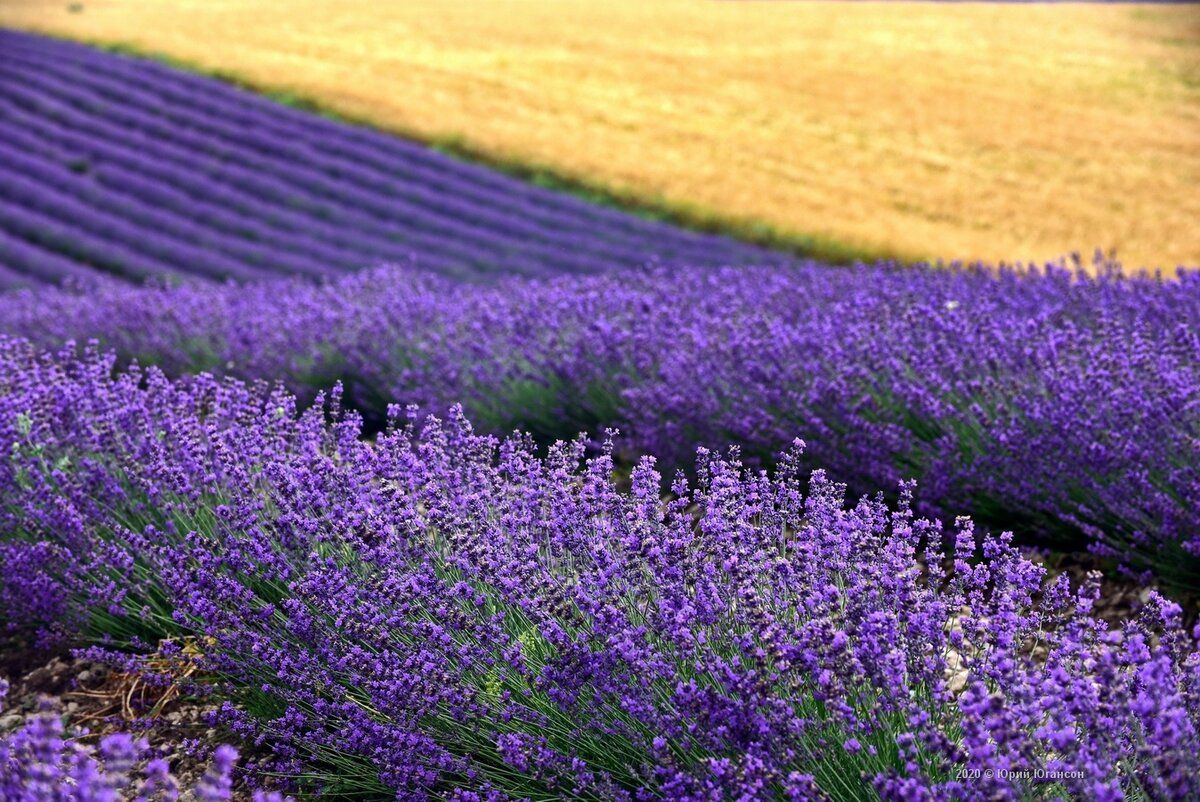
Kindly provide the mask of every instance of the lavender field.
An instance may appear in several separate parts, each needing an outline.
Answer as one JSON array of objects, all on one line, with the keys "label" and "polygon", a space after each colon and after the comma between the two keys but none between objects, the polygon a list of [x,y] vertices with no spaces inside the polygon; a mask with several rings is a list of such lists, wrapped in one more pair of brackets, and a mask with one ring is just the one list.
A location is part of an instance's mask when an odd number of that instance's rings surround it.
[{"label": "lavender field", "polygon": [[[1133,275],[1109,258],[1018,266],[882,263],[832,267],[665,225],[520,182],[406,142],[286,108],[216,81],[66,43],[0,31],[0,578],[0,771],[0,800],[445,800],[452,802],[811,800],[1192,800],[1200,791],[1200,271]],[[67,659],[88,667],[55,696],[31,697],[37,666]],[[199,726],[181,736],[180,709],[193,711]]]},{"label": "lavender field", "polygon": [[387,262],[414,262],[424,269],[459,278],[477,278],[496,273],[535,275],[594,272],[656,260],[692,264],[782,262],[781,256],[719,237],[693,233],[554,193],[445,156],[429,148],[298,112],[216,81],[67,43],[0,30],[0,286],[32,285],[99,273],[139,282],[150,277],[250,281],[290,275],[331,276]]}]

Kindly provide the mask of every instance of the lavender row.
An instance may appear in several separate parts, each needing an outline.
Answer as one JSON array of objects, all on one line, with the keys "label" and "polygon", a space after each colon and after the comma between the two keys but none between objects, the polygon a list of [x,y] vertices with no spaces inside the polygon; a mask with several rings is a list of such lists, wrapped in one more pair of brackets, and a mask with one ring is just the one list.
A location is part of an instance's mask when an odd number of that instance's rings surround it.
[{"label": "lavender row", "polygon": [[460,287],[404,267],[382,268],[318,286],[293,282],[236,288],[135,289],[118,285],[12,294],[0,301],[0,329],[49,345],[95,338],[129,358],[178,374],[209,371],[284,382],[304,399],[340,380],[350,404],[377,423],[392,402],[439,408],[461,401],[475,422],[494,433],[525,429],[544,441],[619,427],[628,450],[654,454],[667,466],[687,466],[693,447],[738,445],[747,460],[766,465],[797,435],[808,441],[811,460],[858,493],[919,479],[923,515],[968,510],[980,521],[1059,548],[1089,547],[1140,571],[1153,568],[1165,583],[1196,591],[1200,551],[1200,278],[1188,272],[1171,282],[1109,274],[1090,279],[1053,266],[1026,274],[971,268],[863,266],[838,270],[814,265],[768,269],[651,268],[605,275]]},{"label": "lavender row", "polygon": [[[566,252],[499,231],[479,229],[471,218],[431,213],[421,205],[393,198],[381,202],[375,193],[307,172],[302,161],[290,165],[234,148],[221,151],[220,140],[191,133],[191,128],[158,121],[159,111],[145,115],[129,114],[104,106],[107,116],[117,117],[116,122],[95,125],[83,115],[75,115],[70,124],[70,132],[107,141],[119,140],[124,148],[137,147],[139,153],[158,160],[187,158],[189,169],[203,175],[232,173],[252,189],[266,188],[272,204],[290,205],[341,225],[361,225],[367,229],[385,227],[400,234],[410,226],[415,231],[443,236],[475,248],[500,253],[523,246],[543,260],[559,259],[568,269],[586,269],[586,263]],[[36,102],[43,108],[57,98],[55,91],[35,85],[50,82],[37,75],[19,76],[22,84],[34,84],[38,94]],[[67,107],[78,108],[78,98],[68,98]],[[600,253],[599,258],[611,258],[610,254]],[[348,210],[339,216],[335,209]],[[162,142],[172,143],[164,149]]]},{"label": "lavender row", "polygon": [[0,264],[5,265],[3,290],[20,287],[27,284],[27,275],[34,272],[44,275],[54,283],[61,283],[71,280],[83,280],[94,279],[94,274],[89,267],[40,247],[25,239],[12,236],[0,226]]},{"label": "lavender row", "polygon": [[[652,260],[714,264],[780,261],[779,255],[717,237],[693,233],[603,209],[467,165],[418,145],[295,112],[213,80],[177,73],[154,64],[14,32],[0,31],[0,129],[9,151],[0,162],[7,193],[27,203],[31,188],[13,189],[15,182],[43,183],[42,192],[66,194],[81,208],[55,208],[50,215],[92,229],[113,224],[105,216],[123,215],[128,230],[144,239],[147,256],[166,260],[177,274],[250,280],[272,274],[336,274],[387,261],[411,260],[448,275],[587,273]],[[31,241],[73,258],[88,245],[74,241],[67,249],[43,237]],[[10,237],[28,238],[24,228],[1,224]],[[40,198],[39,208],[54,206],[51,198]],[[30,280],[58,278],[26,272]],[[127,245],[130,236],[122,232],[116,244]],[[14,272],[25,264],[2,264]],[[90,262],[103,270],[106,258]]]},{"label": "lavender row", "polygon": [[128,234],[129,226],[120,220],[116,222],[115,231],[104,228],[104,224],[93,221],[85,227],[28,207],[22,202],[0,197],[0,231],[6,239],[19,242],[15,248],[29,253],[48,252],[52,258],[43,260],[33,256],[7,263],[10,268],[36,271],[25,276],[27,282],[42,276],[58,278],[67,273],[60,268],[64,261],[75,261],[82,281],[94,279],[97,274],[87,272],[89,267],[104,271],[98,275],[110,275],[140,282],[153,276],[169,281],[183,276],[169,264],[158,261],[134,245],[122,240],[121,234]]},{"label": "lavender row", "polygon": [[[253,211],[250,220],[289,225],[285,232],[320,232],[322,240],[347,243],[356,249],[361,259],[377,261],[411,258],[415,250],[430,257],[450,256],[472,272],[494,270],[498,260],[496,251],[446,238],[407,226],[402,220],[385,220],[321,195],[309,197],[297,193],[284,182],[254,170],[118,126],[83,124],[69,107],[54,104],[53,99],[19,88],[9,91],[18,101],[40,110],[43,115],[32,115],[10,102],[0,106],[0,128],[10,140],[21,142],[30,154],[44,154],[51,146],[64,153],[56,161],[45,160],[44,170],[62,172],[69,167],[89,174],[76,177],[78,184],[100,183],[102,192],[112,193],[107,175],[110,164],[136,169],[141,177],[167,176],[167,187],[183,190],[191,195],[225,202],[230,194],[234,195],[232,208]],[[540,269],[528,260],[509,257],[506,263],[509,271],[537,273]],[[151,244],[164,238],[155,228],[139,229]],[[177,215],[190,216],[197,208],[188,201],[173,210]],[[277,252],[286,259],[294,253],[300,242],[278,247]],[[65,117],[70,124],[62,127],[46,119],[52,110],[54,117]],[[165,247],[183,245],[177,239],[167,237]]]},{"label": "lavender row", "polygon": [[1200,655],[1177,606],[1152,593],[1142,613],[1115,628],[1092,616],[1096,577],[1077,589],[1021,556],[1005,537],[979,536],[959,518],[943,551],[940,525],[913,516],[909,484],[893,509],[877,498],[850,505],[821,470],[808,477],[801,443],[794,444],[771,476],[701,449],[692,485],[680,477],[666,487],[651,458],[637,464],[626,492],[614,482],[613,442],[588,459],[585,441],[558,443],[540,458],[528,436],[497,440],[476,435],[457,410],[445,422],[394,409],[390,427],[368,443],[355,416],[340,413],[338,394],[303,413],[283,390],[202,376],[172,381],[156,370],[121,372],[112,355],[40,354],[27,341],[0,340],[0,556],[0,621],[95,646],[86,652],[131,667],[167,664],[182,642],[196,643],[194,678],[226,698],[216,721],[269,750],[260,769],[325,795],[467,802],[519,800],[919,799],[973,802],[996,799],[1177,800],[1200,794]]},{"label": "lavender row", "polygon": [[[353,210],[326,207],[313,212],[293,208],[286,193],[273,193],[274,187],[253,174],[220,164],[207,174],[191,169],[196,166],[186,150],[174,149],[168,158],[147,158],[140,150],[155,147],[153,141],[144,141],[131,132],[109,131],[139,148],[132,151],[108,144],[102,136],[88,136],[46,125],[42,119],[9,106],[1,109],[0,129],[31,158],[41,158],[46,170],[80,169],[88,172],[89,179],[117,198],[141,198],[158,203],[166,196],[165,210],[180,217],[198,217],[225,208],[220,222],[213,227],[218,230],[230,230],[229,215],[241,216],[241,225],[232,228],[238,239],[269,240],[274,250],[287,257],[317,240],[314,255],[329,258],[323,251],[331,247],[342,251],[326,265],[345,272],[365,258],[384,262],[411,258],[416,247],[425,255],[424,262],[446,258],[468,261],[471,253],[458,243],[389,226],[369,233],[332,217],[353,215]],[[94,169],[94,161],[104,162],[103,170]],[[176,166],[176,162],[190,165],[186,170]],[[523,267],[509,262],[513,271]]]},{"label": "lavender row", "polygon": [[[170,228],[158,229],[158,235],[152,238],[146,236],[141,226],[163,221],[139,219],[130,215],[130,209],[108,201],[96,206],[89,204],[86,193],[61,192],[41,175],[30,177],[17,172],[0,175],[0,199],[53,220],[65,220],[91,234],[124,247],[142,252],[164,264],[183,265],[200,276],[211,279],[223,277],[246,280],[267,278],[266,275],[245,267],[244,263],[207,250],[202,239],[189,239],[186,235],[180,236]],[[5,161],[19,168],[23,159],[14,158]],[[4,157],[4,149],[0,146],[0,158]]]},{"label": "lavender row", "polygon": [[[135,227],[139,235],[143,227],[156,229],[161,234],[197,247],[197,251],[176,263],[186,264],[195,272],[216,271],[217,275],[246,279],[263,278],[271,274],[259,271],[271,268],[285,274],[319,276],[328,272],[328,265],[311,259],[307,253],[298,249],[289,255],[270,251],[244,238],[236,239],[222,236],[191,216],[164,209],[153,199],[107,192],[97,187],[97,182],[79,178],[78,173],[61,164],[35,157],[6,145],[0,145],[0,155],[21,172],[20,176],[0,176],[0,194],[22,202],[30,208],[45,210],[80,223],[95,219],[115,219]],[[144,243],[143,248],[152,249],[153,243]]]}]

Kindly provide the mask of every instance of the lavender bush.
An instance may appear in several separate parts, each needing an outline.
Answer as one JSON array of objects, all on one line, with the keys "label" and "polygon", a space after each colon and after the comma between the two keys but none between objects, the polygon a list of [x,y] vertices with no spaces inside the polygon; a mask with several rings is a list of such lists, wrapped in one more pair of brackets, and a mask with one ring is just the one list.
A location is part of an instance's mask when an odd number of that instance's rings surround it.
[{"label": "lavender bush", "polygon": [[379,426],[389,401],[413,402],[434,410],[462,401],[471,419],[493,433],[528,430],[544,442],[617,425],[629,450],[654,454],[667,466],[687,466],[695,444],[716,448],[738,443],[749,462],[766,463],[797,435],[811,442],[806,458],[861,494],[917,477],[922,485],[919,513],[938,517],[965,509],[979,522],[1065,549],[1084,543],[1141,571],[1152,566],[1164,582],[1194,592],[1200,588],[1200,281],[1190,272],[1171,282],[1121,276],[1103,263],[1097,279],[1050,266],[1029,275],[973,269],[860,267],[835,270],[812,264],[786,269],[658,269],[601,276],[466,287],[403,268],[380,269],[317,287],[302,282],[233,288],[191,287],[157,290],[105,285],[88,289],[11,294],[0,298],[0,328],[50,345],[94,336],[123,355],[179,374],[207,369],[252,378],[282,379],[307,402],[321,388],[342,380],[349,402]]},{"label": "lavender bush", "polygon": [[539,457],[530,438],[477,436],[457,410],[444,422],[392,409],[393,426],[364,442],[356,415],[339,412],[337,394],[302,411],[284,390],[200,376],[173,382],[156,370],[116,372],[114,356],[41,356],[25,341],[0,338],[0,441],[10,456],[0,471],[6,577],[0,592],[0,618],[28,624],[38,616],[61,637],[86,635],[106,649],[145,648],[167,636],[204,644],[203,674],[228,697],[224,722],[275,751],[275,770],[325,793],[464,800],[987,799],[1185,799],[1200,792],[1200,665],[1196,637],[1182,631],[1178,606],[1153,594],[1143,613],[1115,628],[1090,615],[1096,584],[1075,589],[1022,557],[1006,537],[977,536],[966,518],[957,521],[947,550],[939,526],[912,514],[908,484],[892,509],[877,496],[846,506],[843,489],[819,471],[806,480],[802,445],[794,443],[773,474],[748,469],[736,455],[701,451],[692,484],[680,475],[666,487],[650,458],[636,465],[628,492],[617,489],[611,444],[589,459],[584,441],[560,442]]}]

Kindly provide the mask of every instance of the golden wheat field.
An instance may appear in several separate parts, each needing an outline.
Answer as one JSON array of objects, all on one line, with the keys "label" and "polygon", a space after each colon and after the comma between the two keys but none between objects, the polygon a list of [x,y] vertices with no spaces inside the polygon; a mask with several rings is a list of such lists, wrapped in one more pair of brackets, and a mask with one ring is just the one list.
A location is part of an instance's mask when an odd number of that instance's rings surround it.
[{"label": "golden wheat field", "polygon": [[341,114],[424,139],[455,140],[492,159],[542,167],[646,204],[665,204],[698,221],[713,217],[746,231],[764,224],[787,236],[864,253],[999,260],[1054,258],[1072,250],[1115,249],[1128,265],[1200,264],[1200,6],[933,4],[652,0],[408,0],[400,4],[353,0],[86,0],[82,3],[3,0],[0,24],[169,55],[203,69],[229,71],[254,86],[290,91]]}]

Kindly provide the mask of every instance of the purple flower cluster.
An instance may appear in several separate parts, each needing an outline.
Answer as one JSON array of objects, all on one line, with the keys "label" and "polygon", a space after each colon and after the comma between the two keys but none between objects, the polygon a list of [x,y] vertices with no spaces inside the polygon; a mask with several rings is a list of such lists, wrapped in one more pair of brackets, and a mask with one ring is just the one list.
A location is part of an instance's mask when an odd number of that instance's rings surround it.
[{"label": "purple flower cluster", "polygon": [[153,63],[12,31],[0,31],[0,287],[62,281],[81,272],[103,272],[137,280],[150,276],[251,280],[282,275],[326,276],[416,257],[422,267],[447,275],[588,273],[657,259],[702,264],[779,262],[780,254],[602,208],[459,161],[422,146],[289,109],[217,81],[181,73]]},{"label": "purple flower cluster", "polygon": [[[174,802],[180,798],[179,784],[166,761],[159,757],[146,760],[141,781],[135,781],[136,767],[150,752],[148,742],[120,733],[103,736],[95,749],[85,745],[77,738],[88,733],[67,733],[60,717],[44,711],[18,730],[0,737],[0,798],[8,802],[116,802],[123,799],[135,802]],[[224,745],[215,750],[211,766],[193,790],[191,797],[199,802],[221,802],[232,797],[232,773],[238,754],[234,748]],[[285,802],[279,792],[258,792],[254,794],[254,802]],[[7,682],[0,678],[0,710],[8,689]]]},{"label": "purple flower cluster", "polygon": [[167,637],[203,644],[203,673],[226,698],[223,723],[275,752],[275,767],[328,794],[391,794],[406,800],[590,800],[861,799],[927,800],[1193,798],[1200,793],[1200,633],[1186,633],[1178,606],[1154,594],[1140,614],[1114,628],[1092,614],[1096,583],[1076,588],[1023,557],[1007,536],[978,535],[964,518],[948,532],[911,512],[911,484],[892,508],[875,496],[847,506],[843,489],[819,470],[808,476],[802,443],[794,443],[771,473],[748,468],[737,456],[700,450],[692,481],[680,474],[665,487],[652,458],[643,458],[625,480],[616,475],[611,439],[589,458],[584,440],[554,443],[542,456],[527,435],[500,440],[475,434],[458,408],[444,422],[392,407],[389,427],[365,441],[356,414],[341,412],[339,391],[302,411],[283,389],[200,376],[172,381],[156,370],[115,371],[114,356],[39,353],[26,341],[0,338],[0,519],[5,563],[32,580],[0,584],[0,618],[26,623],[38,609],[109,648],[137,648]]},{"label": "purple flower cluster", "polygon": [[284,382],[304,400],[341,380],[349,403],[378,426],[390,401],[440,410],[460,401],[473,421],[490,432],[530,431],[543,442],[619,426],[623,445],[673,466],[688,466],[694,446],[740,445],[747,461],[767,463],[797,435],[809,441],[808,461],[861,493],[917,478],[922,484],[921,514],[936,516],[968,510],[977,522],[1065,548],[1085,543],[1142,571],[1152,566],[1166,583],[1197,590],[1200,560],[1200,275],[1183,272],[1176,281],[1123,277],[1112,271],[1090,279],[1056,267],[1030,272],[864,266],[836,270],[811,264],[775,269],[657,269],[539,281],[511,279],[488,286],[464,286],[404,268],[381,268],[317,286],[299,281],[246,287],[131,288],[120,285],[11,294],[0,299],[0,328],[49,346],[93,337],[131,359],[177,374],[202,370]]}]

